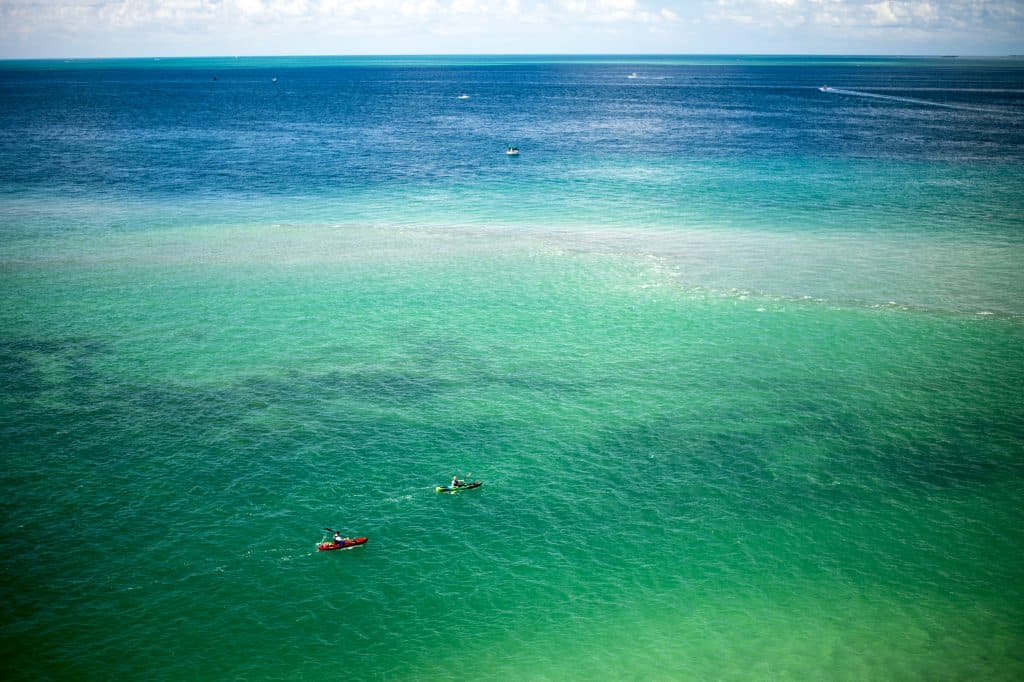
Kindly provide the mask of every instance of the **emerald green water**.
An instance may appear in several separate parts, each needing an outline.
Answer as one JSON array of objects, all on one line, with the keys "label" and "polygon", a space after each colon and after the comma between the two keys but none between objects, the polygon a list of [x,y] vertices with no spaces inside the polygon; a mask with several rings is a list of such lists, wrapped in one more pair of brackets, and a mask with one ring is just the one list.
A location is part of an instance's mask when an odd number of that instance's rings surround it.
[{"label": "emerald green water", "polygon": [[[6,613],[32,625],[9,656],[10,671],[37,671],[54,645],[87,676],[332,678],[343,656],[346,676],[425,680],[462,676],[457,661],[470,660],[483,679],[827,677],[1006,678],[1020,673],[1021,534],[1019,522],[1022,335],[1018,318],[836,303],[680,286],[677,273],[653,257],[565,247],[559,237],[325,226],[275,237],[272,230],[239,230],[180,249],[179,234],[112,237],[71,261],[8,265],[3,327],[7,331],[4,412],[7,447],[5,535],[14,542],[14,595]],[[313,552],[322,525],[370,536],[367,547],[334,555]],[[483,489],[455,497],[435,495],[432,487],[456,471],[486,480]],[[74,552],[58,541],[77,537]]]}]

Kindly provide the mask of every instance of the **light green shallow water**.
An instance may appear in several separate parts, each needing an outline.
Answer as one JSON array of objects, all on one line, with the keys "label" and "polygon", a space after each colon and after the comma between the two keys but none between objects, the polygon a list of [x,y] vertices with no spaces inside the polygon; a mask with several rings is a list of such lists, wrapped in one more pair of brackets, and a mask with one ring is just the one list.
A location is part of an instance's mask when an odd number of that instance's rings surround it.
[{"label": "light green shallow water", "polygon": [[[1017,679],[1024,673],[1020,504],[1024,345],[1012,268],[1020,247],[990,239],[911,235],[865,238],[810,233],[502,230],[401,228],[303,223],[138,231],[8,249],[2,272],[5,392],[4,535],[12,552],[1,560],[12,598],[2,609],[20,644],[3,666],[17,676],[332,679]],[[371,537],[367,547],[324,555],[312,551],[324,525]],[[432,488],[456,472],[485,480],[483,489],[456,496],[436,495]],[[957,257],[967,273],[992,272],[991,279],[946,276]],[[781,253],[806,267],[779,267]],[[75,537],[74,552],[56,542]]]}]

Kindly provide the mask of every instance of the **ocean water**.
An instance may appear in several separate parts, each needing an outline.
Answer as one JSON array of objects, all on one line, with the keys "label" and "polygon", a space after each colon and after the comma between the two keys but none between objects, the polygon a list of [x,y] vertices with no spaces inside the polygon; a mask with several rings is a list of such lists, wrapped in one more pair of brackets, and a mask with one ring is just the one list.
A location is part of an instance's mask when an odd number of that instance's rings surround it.
[{"label": "ocean water", "polygon": [[[1024,60],[1014,59],[662,57],[197,58],[0,63],[0,576],[0,669],[7,679],[565,680],[1019,680],[1024,672]],[[353,551],[317,553],[326,526],[371,539]],[[485,481],[482,488],[453,497],[433,492],[454,473]]]}]

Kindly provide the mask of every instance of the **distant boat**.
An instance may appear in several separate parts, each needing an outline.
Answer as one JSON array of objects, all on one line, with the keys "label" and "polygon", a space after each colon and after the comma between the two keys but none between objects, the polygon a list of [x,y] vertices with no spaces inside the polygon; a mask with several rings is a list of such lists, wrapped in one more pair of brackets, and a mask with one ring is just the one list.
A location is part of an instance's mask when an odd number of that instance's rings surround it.
[{"label": "distant boat", "polygon": [[272,82],[276,83],[278,80],[278,78],[276,77],[272,77]]},{"label": "distant boat", "polygon": [[829,92],[833,90],[830,86],[824,85],[817,88],[822,92]]},{"label": "distant boat", "polygon": [[634,79],[638,78],[638,76],[636,72],[633,72],[627,76],[627,78]]},{"label": "distant boat", "polygon": [[470,99],[470,95],[463,93],[457,97],[457,99],[462,100],[466,100]]},{"label": "distant boat", "polygon": [[506,154],[510,156],[517,156],[519,155],[519,151],[517,147],[513,147],[509,146],[506,151]]}]

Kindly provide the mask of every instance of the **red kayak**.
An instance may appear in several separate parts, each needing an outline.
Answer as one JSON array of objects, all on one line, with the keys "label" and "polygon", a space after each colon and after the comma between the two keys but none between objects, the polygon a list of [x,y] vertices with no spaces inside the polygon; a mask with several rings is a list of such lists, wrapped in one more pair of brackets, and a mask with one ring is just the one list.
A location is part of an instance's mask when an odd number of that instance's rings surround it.
[{"label": "red kayak", "polygon": [[324,551],[348,549],[364,544],[368,541],[368,537],[361,537],[357,538],[344,540],[340,545],[332,541],[320,543],[317,550]]}]

